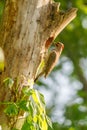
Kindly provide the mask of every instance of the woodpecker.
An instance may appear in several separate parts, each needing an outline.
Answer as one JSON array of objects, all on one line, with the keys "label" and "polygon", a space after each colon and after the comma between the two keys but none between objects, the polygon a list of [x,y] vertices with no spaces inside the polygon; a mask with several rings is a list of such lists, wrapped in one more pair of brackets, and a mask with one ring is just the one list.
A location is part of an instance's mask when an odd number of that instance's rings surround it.
[{"label": "woodpecker", "polygon": [[64,46],[65,45],[60,42],[59,42],[55,44],[55,47],[49,54],[46,61],[45,62],[44,68],[43,69],[41,73],[37,75],[37,78],[36,76],[35,81],[41,76],[44,75],[45,78],[48,76],[53,69],[57,63],[61,54],[62,51],[64,47]]}]

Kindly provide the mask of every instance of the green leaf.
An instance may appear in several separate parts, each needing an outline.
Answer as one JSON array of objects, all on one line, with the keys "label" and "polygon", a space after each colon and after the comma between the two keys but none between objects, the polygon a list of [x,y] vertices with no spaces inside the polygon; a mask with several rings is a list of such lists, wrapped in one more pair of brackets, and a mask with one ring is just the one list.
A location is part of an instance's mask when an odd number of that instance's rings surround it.
[{"label": "green leaf", "polygon": [[34,92],[33,90],[32,97],[33,99],[36,104],[40,103],[39,102],[39,98],[36,90]]},{"label": "green leaf", "polygon": [[36,129],[35,125],[32,123],[28,123],[26,120],[24,124],[25,125],[23,125],[21,130],[38,130],[40,129]]},{"label": "green leaf", "polygon": [[21,100],[18,104],[19,108],[26,111],[29,111],[29,109],[27,105],[28,105],[28,101],[26,100]]},{"label": "green leaf", "polygon": [[24,124],[25,125],[23,125],[21,130],[31,130],[29,125],[26,121]]},{"label": "green leaf", "polygon": [[10,104],[9,104],[4,111],[6,114],[6,115],[11,116],[17,115],[18,113],[18,108],[16,104],[14,103]]},{"label": "green leaf", "polygon": [[40,102],[43,106],[44,108],[45,106],[45,104],[44,95],[37,91],[37,92],[39,96]]},{"label": "green leaf", "polygon": [[46,123],[45,117],[43,120],[42,116],[39,115],[38,118],[38,124],[41,130],[47,130],[48,128],[47,121]]},{"label": "green leaf", "polygon": [[30,114],[27,118],[27,122],[28,124],[32,124],[33,122],[33,115]]},{"label": "green leaf", "polygon": [[3,82],[7,88],[8,87],[11,89],[14,83],[13,79],[12,79],[8,77],[9,78],[6,78]]},{"label": "green leaf", "polygon": [[27,86],[25,86],[22,90],[23,94],[27,96],[30,96],[31,94],[31,89]]},{"label": "green leaf", "polygon": [[29,115],[30,113],[33,117],[33,115],[35,111],[35,105],[31,102],[33,101],[30,101],[29,106]]}]

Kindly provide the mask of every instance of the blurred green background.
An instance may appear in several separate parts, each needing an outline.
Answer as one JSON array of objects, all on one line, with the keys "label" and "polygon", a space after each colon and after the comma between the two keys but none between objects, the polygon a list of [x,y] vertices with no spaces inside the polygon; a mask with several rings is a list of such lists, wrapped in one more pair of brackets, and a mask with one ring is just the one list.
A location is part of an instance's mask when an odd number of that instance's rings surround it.
[{"label": "blurred green background", "polygon": [[[59,61],[59,62],[50,75],[46,80],[44,78],[40,78],[40,79],[35,87],[41,91],[44,95],[46,100],[47,108],[47,112],[48,114],[51,118],[53,122],[53,129],[56,130],[87,130],[87,0],[55,0],[56,2],[60,2],[61,4],[60,9],[62,10],[66,10],[69,8],[74,7],[78,8],[77,16],[61,33],[57,38],[56,41],[60,41],[60,42],[64,43],[65,48],[64,49],[61,57]],[[4,5],[4,0],[0,0],[0,23],[2,17]],[[48,129],[51,130],[51,128]]]}]

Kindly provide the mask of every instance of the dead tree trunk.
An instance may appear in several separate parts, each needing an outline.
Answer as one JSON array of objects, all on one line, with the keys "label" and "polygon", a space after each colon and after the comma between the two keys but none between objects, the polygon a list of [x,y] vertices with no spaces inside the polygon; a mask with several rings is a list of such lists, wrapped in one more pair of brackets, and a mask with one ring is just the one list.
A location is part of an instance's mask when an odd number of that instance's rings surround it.
[{"label": "dead tree trunk", "polygon": [[[49,0],[6,0],[2,24],[0,28],[0,48],[1,46],[4,51],[5,57],[5,70],[0,76],[0,101],[6,101],[10,100],[11,95],[8,89],[3,87],[3,83],[2,82],[6,77],[10,77],[14,79],[21,76],[22,74],[25,78],[25,80],[30,79],[34,80],[37,69],[40,63],[45,51],[45,45],[47,41],[51,38],[51,43],[56,37],[63,29],[69,23],[75,18],[77,9],[73,8],[72,8],[64,13],[59,10],[59,3],[53,3]],[[4,114],[3,111],[4,107],[0,104],[0,125],[4,126],[3,127],[3,130],[8,130],[8,122],[7,118]],[[19,130],[21,126],[20,123],[18,123],[20,127],[19,126]]]}]

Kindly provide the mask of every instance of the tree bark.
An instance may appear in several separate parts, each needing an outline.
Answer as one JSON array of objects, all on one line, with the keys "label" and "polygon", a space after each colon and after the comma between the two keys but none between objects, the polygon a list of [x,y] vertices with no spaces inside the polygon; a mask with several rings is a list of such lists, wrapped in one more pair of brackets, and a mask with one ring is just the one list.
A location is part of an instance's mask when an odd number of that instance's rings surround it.
[{"label": "tree bark", "polygon": [[[65,12],[61,12],[59,9],[60,4],[54,2],[54,3],[49,0],[22,0],[6,0],[6,1],[3,18],[1,27],[0,28],[0,48],[1,46],[4,51],[5,59],[5,70],[0,76],[0,101],[9,101],[11,97],[11,94],[8,89],[3,87],[3,81],[6,77],[10,77],[14,79],[21,76],[22,74],[25,78],[25,80],[30,79],[34,80],[36,75],[37,69],[41,61],[45,54],[47,41],[51,40],[49,44],[53,43],[52,42],[56,37],[65,27],[68,24],[75,18],[77,9],[73,8]],[[3,129],[4,130],[8,130],[8,120],[4,113],[3,112],[4,107],[0,104],[0,125],[2,125]],[[16,123],[19,124],[21,128],[20,123]]]}]

